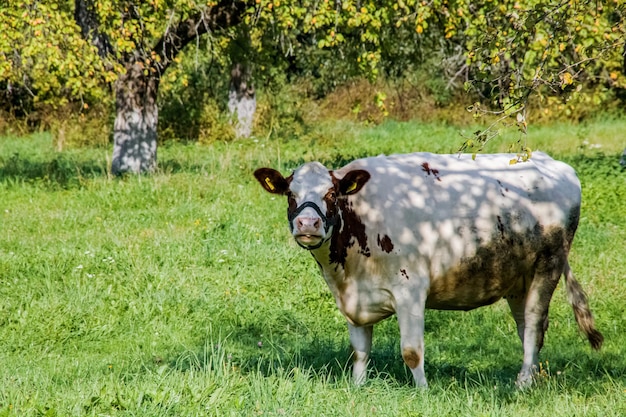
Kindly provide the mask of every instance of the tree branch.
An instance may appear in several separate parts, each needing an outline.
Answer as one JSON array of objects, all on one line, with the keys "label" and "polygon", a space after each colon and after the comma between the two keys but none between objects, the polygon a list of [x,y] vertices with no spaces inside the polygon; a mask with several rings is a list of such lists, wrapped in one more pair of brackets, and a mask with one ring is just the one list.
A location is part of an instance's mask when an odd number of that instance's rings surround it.
[{"label": "tree branch", "polygon": [[96,15],[93,10],[93,3],[89,0],[75,0],[75,5],[74,18],[79,27],[80,27],[83,38],[92,42],[96,47],[101,58],[104,58],[113,53],[113,48],[106,34],[99,32],[99,23]]},{"label": "tree branch", "polygon": [[159,55],[161,59],[157,66],[161,74],[168,67],[179,52],[189,43],[200,36],[208,32],[228,28],[239,24],[250,2],[239,0],[223,0],[215,6],[206,9],[168,29],[157,42],[153,50]]}]

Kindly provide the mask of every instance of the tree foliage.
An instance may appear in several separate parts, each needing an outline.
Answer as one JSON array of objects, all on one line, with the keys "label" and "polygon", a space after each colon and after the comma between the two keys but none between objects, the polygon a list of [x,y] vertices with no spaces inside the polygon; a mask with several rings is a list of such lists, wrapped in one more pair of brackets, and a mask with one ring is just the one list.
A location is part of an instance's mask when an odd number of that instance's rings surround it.
[{"label": "tree foliage", "polygon": [[[248,61],[261,84],[288,83],[295,77],[310,77],[320,97],[351,77],[402,77],[425,65],[445,81],[444,89],[467,89],[478,97],[477,113],[487,108],[504,116],[522,114],[516,119],[524,127],[529,100],[558,105],[565,114],[575,102],[596,105],[626,87],[623,62],[626,10],[623,1],[557,0],[320,0],[312,3],[290,0],[252,0],[245,2],[174,0],[78,0],[7,0],[6,5],[0,7],[0,85],[5,102],[14,106],[24,102],[61,104],[71,100],[85,103],[110,99],[109,86],[129,69],[123,63],[133,62],[142,66],[145,75],[163,80],[162,90],[181,91],[189,86],[190,74],[180,63],[183,40],[196,46],[196,52],[221,68],[228,69],[234,51]],[[208,16],[217,6],[234,6],[237,24],[210,27]],[[202,44],[199,39],[203,33],[209,33]],[[174,63],[175,71],[166,71]]]},{"label": "tree foliage", "polygon": [[106,69],[95,48],[90,42],[82,37],[73,19],[73,1],[64,1],[8,0],[6,4],[0,7],[0,84],[2,88],[1,97],[5,99],[5,103],[17,108],[29,108],[31,103],[64,104],[71,100],[78,100],[86,103],[104,98],[107,94],[102,88],[103,82],[112,82],[115,78],[116,74]]}]

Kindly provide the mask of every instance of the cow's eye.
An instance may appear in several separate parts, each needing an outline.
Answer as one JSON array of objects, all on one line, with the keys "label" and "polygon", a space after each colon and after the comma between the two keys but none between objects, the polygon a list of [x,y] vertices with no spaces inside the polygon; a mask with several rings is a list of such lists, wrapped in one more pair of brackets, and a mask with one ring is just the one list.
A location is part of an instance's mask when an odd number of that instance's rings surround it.
[{"label": "cow's eye", "polygon": [[324,199],[334,201],[336,198],[336,193],[333,189],[326,194],[326,198]]}]

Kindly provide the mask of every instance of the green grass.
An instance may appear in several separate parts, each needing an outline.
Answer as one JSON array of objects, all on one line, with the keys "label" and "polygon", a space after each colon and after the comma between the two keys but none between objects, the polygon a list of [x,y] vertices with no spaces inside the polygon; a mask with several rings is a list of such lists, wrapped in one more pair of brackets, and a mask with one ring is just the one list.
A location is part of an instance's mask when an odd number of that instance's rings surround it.
[{"label": "green grass", "polygon": [[[416,390],[399,354],[399,334],[393,317],[376,327],[370,378],[365,387],[355,388],[349,381],[350,355],[345,323],[310,256],[291,241],[285,219],[285,202],[264,192],[251,176],[254,169],[265,165],[287,170],[315,158],[335,167],[355,157],[381,153],[423,151],[454,152],[462,139],[457,127],[395,123],[370,128],[338,124],[324,127],[324,139],[303,141],[252,139],[205,147],[193,145],[163,145],[159,150],[160,172],[150,177],[110,178],[106,169],[111,150],[95,148],[55,152],[49,135],[0,139],[0,416],[205,416],[257,415],[314,416],[622,416],[626,414],[626,310],[625,251],[626,243],[626,173],[619,166],[626,121],[612,120],[582,126],[560,125],[530,129],[529,147],[545,150],[575,166],[582,180],[584,204],[580,226],[571,258],[572,267],[588,293],[600,329],[607,339],[601,353],[592,352],[577,329],[561,285],[555,294],[550,315],[551,325],[542,354],[545,375],[533,389],[519,393],[513,385],[523,354],[505,303],[466,313],[427,311],[426,370],[430,385],[428,391]],[[506,149],[514,135],[490,143],[490,150]]]}]

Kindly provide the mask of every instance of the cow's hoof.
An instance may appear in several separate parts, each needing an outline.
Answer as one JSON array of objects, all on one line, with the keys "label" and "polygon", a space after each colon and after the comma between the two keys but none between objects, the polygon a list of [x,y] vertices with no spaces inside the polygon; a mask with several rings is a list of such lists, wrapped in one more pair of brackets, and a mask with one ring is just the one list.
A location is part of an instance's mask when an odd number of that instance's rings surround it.
[{"label": "cow's hoof", "polygon": [[516,382],[516,387],[520,390],[524,390],[528,389],[532,387],[534,381],[533,374],[532,372],[525,372],[519,374]]}]

